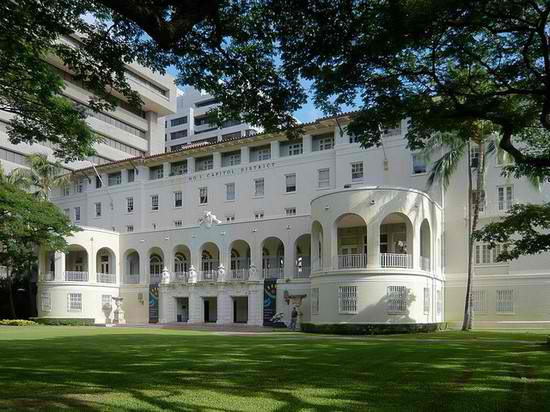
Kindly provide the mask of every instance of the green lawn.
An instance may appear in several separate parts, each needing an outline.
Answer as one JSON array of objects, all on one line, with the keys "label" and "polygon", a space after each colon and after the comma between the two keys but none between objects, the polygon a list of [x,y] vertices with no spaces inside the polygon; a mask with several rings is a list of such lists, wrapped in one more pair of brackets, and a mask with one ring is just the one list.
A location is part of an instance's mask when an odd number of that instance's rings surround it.
[{"label": "green lawn", "polygon": [[244,336],[225,336],[208,332],[128,328],[120,329],[87,327],[2,327],[0,331],[0,410],[92,410],[143,411],[155,410],[200,411],[441,411],[550,411],[550,348],[542,344],[546,337],[544,333],[445,332],[437,334],[355,338],[345,338],[285,333]]}]

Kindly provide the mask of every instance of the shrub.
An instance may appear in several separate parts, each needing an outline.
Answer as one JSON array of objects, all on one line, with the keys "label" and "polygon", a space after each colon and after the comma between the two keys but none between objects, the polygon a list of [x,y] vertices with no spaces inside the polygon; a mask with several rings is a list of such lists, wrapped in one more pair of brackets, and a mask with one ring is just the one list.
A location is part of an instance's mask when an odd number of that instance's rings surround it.
[{"label": "shrub", "polygon": [[35,322],[41,324],[45,325],[60,326],[95,326],[95,319],[91,318],[32,318]]},{"label": "shrub", "polygon": [[332,334],[349,335],[374,335],[393,334],[416,333],[424,333],[433,332],[441,329],[445,325],[440,323],[416,324],[348,324],[344,323],[340,324],[324,324],[302,323],[301,326],[301,330],[306,333]]},{"label": "shrub", "polygon": [[37,323],[33,321],[29,320],[17,319],[2,319],[4,320],[0,320],[0,326],[32,326],[37,325]]}]

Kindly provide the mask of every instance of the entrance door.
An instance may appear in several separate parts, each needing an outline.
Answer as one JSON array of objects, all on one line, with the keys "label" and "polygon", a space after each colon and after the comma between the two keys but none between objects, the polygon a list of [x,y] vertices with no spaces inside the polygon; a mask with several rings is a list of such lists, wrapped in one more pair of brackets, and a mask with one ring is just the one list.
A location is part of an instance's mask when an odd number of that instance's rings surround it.
[{"label": "entrance door", "polygon": [[109,257],[105,255],[103,255],[102,257],[101,255],[100,269],[100,273],[105,274],[111,273],[109,271]]},{"label": "entrance door", "polygon": [[209,316],[210,308],[210,303],[208,299],[204,299],[204,322],[210,322]]}]

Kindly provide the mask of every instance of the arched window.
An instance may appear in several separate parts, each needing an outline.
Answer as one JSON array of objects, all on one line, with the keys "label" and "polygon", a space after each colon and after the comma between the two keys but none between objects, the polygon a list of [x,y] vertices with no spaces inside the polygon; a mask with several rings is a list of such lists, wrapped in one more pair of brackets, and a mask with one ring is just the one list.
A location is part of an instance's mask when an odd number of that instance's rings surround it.
[{"label": "arched window", "polygon": [[203,251],[202,254],[202,270],[205,271],[212,271],[214,268],[214,263],[212,257],[212,255],[207,251]]},{"label": "arched window", "polygon": [[175,256],[174,265],[174,272],[176,273],[180,273],[187,272],[188,270],[187,260],[185,256],[181,253],[177,253]]},{"label": "arched window", "polygon": [[161,257],[157,255],[152,255],[150,258],[150,274],[161,274],[162,272],[163,262]]},{"label": "arched window", "polygon": [[235,270],[240,268],[240,257],[239,252],[234,249],[232,249],[231,252],[231,270]]}]

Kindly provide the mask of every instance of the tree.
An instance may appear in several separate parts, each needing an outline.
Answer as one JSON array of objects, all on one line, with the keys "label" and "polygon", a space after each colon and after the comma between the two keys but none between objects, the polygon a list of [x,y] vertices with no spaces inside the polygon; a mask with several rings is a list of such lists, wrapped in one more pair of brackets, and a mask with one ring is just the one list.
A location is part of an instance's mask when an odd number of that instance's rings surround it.
[{"label": "tree", "polygon": [[23,185],[28,188],[32,188],[34,196],[43,200],[47,200],[52,189],[70,184],[70,176],[63,167],[60,162],[52,162],[43,154],[29,154],[27,158],[29,165],[28,169],[19,168],[13,171],[11,176],[16,176]]},{"label": "tree", "polygon": [[64,239],[79,229],[71,224],[69,220],[56,206],[45,200],[37,198],[5,180],[1,178],[0,183],[0,265],[5,268],[7,286],[9,290],[10,305],[12,318],[16,317],[13,299],[13,283],[16,278],[24,275],[36,259],[36,251],[40,248],[46,248],[53,251],[62,250],[68,245]]},{"label": "tree", "polygon": [[[472,285],[474,276],[473,261],[473,252],[475,239],[474,235],[479,221],[479,213],[485,191],[484,183],[487,166],[487,156],[495,152],[494,136],[490,135],[492,131],[488,122],[465,123],[456,133],[436,134],[432,136],[429,146],[430,150],[426,150],[428,155],[444,150],[443,155],[434,162],[427,181],[429,188],[437,181],[443,184],[445,190],[449,185],[450,179],[466,156],[468,176],[468,233],[468,248],[467,279],[462,330],[470,330],[472,326]],[[476,157],[472,157],[472,152],[478,153]]]}]

